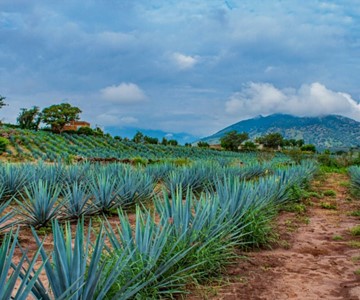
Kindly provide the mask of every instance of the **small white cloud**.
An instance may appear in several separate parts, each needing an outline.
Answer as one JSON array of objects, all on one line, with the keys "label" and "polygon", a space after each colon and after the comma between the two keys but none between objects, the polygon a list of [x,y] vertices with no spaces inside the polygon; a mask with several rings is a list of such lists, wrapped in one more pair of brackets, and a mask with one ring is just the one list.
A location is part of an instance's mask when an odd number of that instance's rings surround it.
[{"label": "small white cloud", "polygon": [[129,47],[129,46],[134,44],[135,40],[134,36],[125,33],[119,32],[107,31],[105,31],[98,34],[97,33],[97,37],[98,43],[99,43],[104,46],[113,48],[118,49]]},{"label": "small white cloud", "polygon": [[225,104],[225,109],[227,113],[243,117],[253,116],[261,114],[266,115],[276,113],[284,113],[301,116],[314,116],[334,114],[343,115],[360,121],[360,104],[352,98],[349,94],[332,91],[321,84],[316,82],[311,84],[304,84],[298,90],[292,89],[278,89],[271,84],[267,83],[252,83],[246,85],[240,92],[233,94]]},{"label": "small white cloud", "polygon": [[115,85],[107,87],[101,90],[100,92],[103,98],[104,99],[113,102],[124,104],[129,104],[143,102],[146,98],[145,94],[144,93],[136,84],[132,83],[122,83],[116,86]]},{"label": "small white cloud", "polygon": [[172,138],[173,136],[173,134],[172,133],[168,133],[164,136],[167,138]]},{"label": "small white cloud", "polygon": [[128,117],[123,117],[120,119],[121,123],[126,124],[133,124],[138,122],[138,119],[130,116],[126,116]]},{"label": "small white cloud", "polygon": [[174,53],[172,56],[172,58],[174,62],[179,69],[184,70],[190,69],[195,66],[195,65],[198,61],[198,59],[197,57],[189,56],[179,53]]}]

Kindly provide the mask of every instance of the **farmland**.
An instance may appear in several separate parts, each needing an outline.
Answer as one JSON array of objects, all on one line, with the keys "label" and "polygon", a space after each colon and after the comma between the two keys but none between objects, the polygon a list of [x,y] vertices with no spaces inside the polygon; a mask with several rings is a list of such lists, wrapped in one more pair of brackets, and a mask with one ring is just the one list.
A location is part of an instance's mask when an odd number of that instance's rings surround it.
[{"label": "farmland", "polygon": [[[57,135],[18,130],[8,133],[12,144],[5,158],[18,163],[4,162],[0,165],[1,190],[0,223],[2,242],[0,253],[1,281],[6,288],[0,291],[0,299],[10,299],[10,295],[26,298],[43,299],[144,299],[169,298],[185,293],[195,284],[206,282],[226,269],[237,259],[239,252],[264,247],[276,238],[271,225],[281,209],[290,204],[298,202],[318,168],[317,163],[306,160],[297,165],[284,155],[261,155],[253,153],[237,153],[194,148],[136,144],[128,141],[117,141],[109,137],[92,137],[73,135]],[[85,159],[93,157],[127,159],[132,163],[115,162],[106,164],[91,163]],[[358,189],[359,167],[351,167],[353,189]],[[82,156],[85,162],[73,163],[74,157]]]}]

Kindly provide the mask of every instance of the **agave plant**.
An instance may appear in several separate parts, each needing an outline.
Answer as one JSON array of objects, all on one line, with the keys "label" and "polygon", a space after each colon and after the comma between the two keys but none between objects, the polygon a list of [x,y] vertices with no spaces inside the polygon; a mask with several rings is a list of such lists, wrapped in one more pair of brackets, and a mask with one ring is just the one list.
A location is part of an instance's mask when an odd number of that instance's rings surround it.
[{"label": "agave plant", "polygon": [[[50,263],[48,254],[41,248],[41,254],[42,258],[45,262],[45,269],[52,293],[56,299],[78,300],[85,299],[95,299],[97,300],[106,299],[108,292],[122,272],[129,264],[133,255],[130,251],[123,254],[118,253],[114,264],[114,259],[110,260],[109,257],[115,257],[110,252],[107,256],[103,256],[105,245],[105,236],[103,226],[97,235],[95,244],[93,246],[90,237],[92,229],[90,224],[86,234],[83,220],[78,223],[76,227],[74,241],[73,238],[71,228],[68,222],[63,229],[56,220],[53,225],[53,237],[54,247],[51,255],[53,260]],[[138,290],[137,284],[133,284],[133,278],[126,277],[127,282],[123,286],[118,288],[114,299],[127,299],[133,296]],[[41,241],[37,235],[35,230],[32,231],[38,245],[41,245]]]},{"label": "agave plant", "polygon": [[116,178],[110,176],[105,173],[100,173],[98,174],[94,174],[89,181],[89,185],[90,191],[93,196],[93,203],[97,210],[102,212],[107,213],[112,209],[120,205],[120,201],[117,201],[118,197],[117,193],[118,189]]},{"label": "agave plant", "polygon": [[0,181],[2,185],[5,190],[5,194],[11,197],[17,195],[32,178],[32,166],[27,164],[19,165],[11,164],[7,163],[9,164],[0,165]]},{"label": "agave plant", "polygon": [[349,172],[351,180],[351,184],[352,188],[356,191],[359,191],[360,189],[360,167],[356,166],[353,166],[349,168]]},{"label": "agave plant", "polygon": [[[42,244],[39,244],[39,249],[30,261],[24,251],[20,260],[16,265],[12,262],[17,243],[18,243],[18,229],[14,234],[12,230],[3,238],[0,248],[0,299],[4,300],[19,299],[29,299],[29,297],[35,297],[35,299],[44,299],[37,293],[36,286],[43,286],[39,279],[39,276],[43,268],[44,264],[41,264],[34,272],[34,266],[38,258]],[[20,279],[20,285],[18,284]]]},{"label": "agave plant", "polygon": [[118,200],[122,206],[130,205],[150,198],[154,193],[155,184],[153,178],[145,173],[135,170],[127,168],[124,172],[117,180],[117,190]]},{"label": "agave plant", "polygon": [[15,199],[19,206],[17,212],[23,219],[24,217],[23,223],[30,225],[37,228],[45,226],[55,218],[59,215],[61,209],[65,202],[59,200],[60,190],[59,186],[51,184],[48,182],[40,179],[38,182],[35,182],[28,187],[30,188],[24,187],[25,193],[20,193],[21,200]]},{"label": "agave plant", "polygon": [[234,255],[233,248],[240,243],[242,243],[241,238],[243,228],[238,226],[233,219],[227,218],[227,209],[222,210],[218,198],[203,195],[197,200],[189,190],[183,200],[181,189],[177,189],[175,193],[171,194],[171,201],[165,192],[163,198],[155,201],[156,210],[161,217],[160,224],[163,226],[170,222],[172,226],[171,236],[178,238],[188,247],[194,245],[193,251],[181,263],[185,265],[196,265],[196,271],[199,272],[198,277],[203,273],[206,274],[218,271]]},{"label": "agave plant", "polygon": [[[128,218],[122,211],[119,211],[119,224],[114,231],[109,222],[106,230],[111,244],[114,249],[114,253],[131,255],[132,258],[125,273],[130,274],[138,285],[137,298],[144,299],[156,297],[160,295],[170,295],[181,288],[189,277],[194,275],[195,264],[190,265],[182,264],[187,255],[193,251],[194,245],[184,244],[181,238],[176,238],[171,234],[172,230],[172,223],[167,223],[163,226],[159,226],[153,219],[150,213],[137,208],[136,213],[136,224],[134,230]],[[121,286],[126,282],[126,278],[122,274],[117,281],[117,285]],[[109,296],[112,299],[116,299],[114,295],[116,288],[110,291]]]},{"label": "agave plant", "polygon": [[95,210],[93,205],[90,201],[91,195],[86,185],[76,181],[71,184],[67,184],[64,193],[64,202],[65,214],[66,218],[71,219],[77,219],[81,217],[81,216],[93,214]]},{"label": "agave plant", "polygon": [[4,213],[6,209],[9,205],[11,201],[8,201],[8,202],[0,204],[0,233],[5,229],[12,226],[15,223],[9,221],[14,215],[14,214],[11,210],[11,212]]}]

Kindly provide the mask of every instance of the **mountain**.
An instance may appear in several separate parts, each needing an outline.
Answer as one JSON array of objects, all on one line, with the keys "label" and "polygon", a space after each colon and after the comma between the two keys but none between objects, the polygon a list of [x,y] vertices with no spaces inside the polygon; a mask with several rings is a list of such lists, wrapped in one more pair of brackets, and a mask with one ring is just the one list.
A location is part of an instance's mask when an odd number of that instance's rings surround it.
[{"label": "mountain", "polygon": [[166,132],[159,130],[144,129],[140,128],[132,127],[123,127],[121,128],[110,126],[105,127],[105,133],[109,133],[113,136],[117,136],[126,137],[132,139],[137,132],[138,131],[142,132],[145,135],[156,138],[158,138],[160,142],[164,136],[167,139],[174,139],[178,141],[182,145],[186,143],[190,143],[195,140],[199,139],[199,137],[186,133],[182,133]]},{"label": "mountain", "polygon": [[249,133],[251,139],[272,132],[279,132],[287,139],[304,139],[305,143],[309,143],[313,144],[319,149],[329,148],[336,149],[355,147],[360,146],[360,123],[352,119],[343,116],[335,115],[331,115],[316,117],[299,117],[283,114],[274,114],[265,117],[261,116],[246,120],[241,121],[230,126],[212,135],[200,140],[212,144],[216,144],[220,143],[220,138],[230,131],[245,132]]}]

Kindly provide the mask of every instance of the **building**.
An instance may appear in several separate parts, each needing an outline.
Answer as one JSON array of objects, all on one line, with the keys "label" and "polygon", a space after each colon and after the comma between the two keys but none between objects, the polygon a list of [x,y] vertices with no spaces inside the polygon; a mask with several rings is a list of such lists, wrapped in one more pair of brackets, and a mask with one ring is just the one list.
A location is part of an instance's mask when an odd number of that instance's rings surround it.
[{"label": "building", "polygon": [[76,131],[80,129],[82,127],[90,127],[90,123],[83,121],[70,121],[69,123],[64,126],[63,131]]}]

